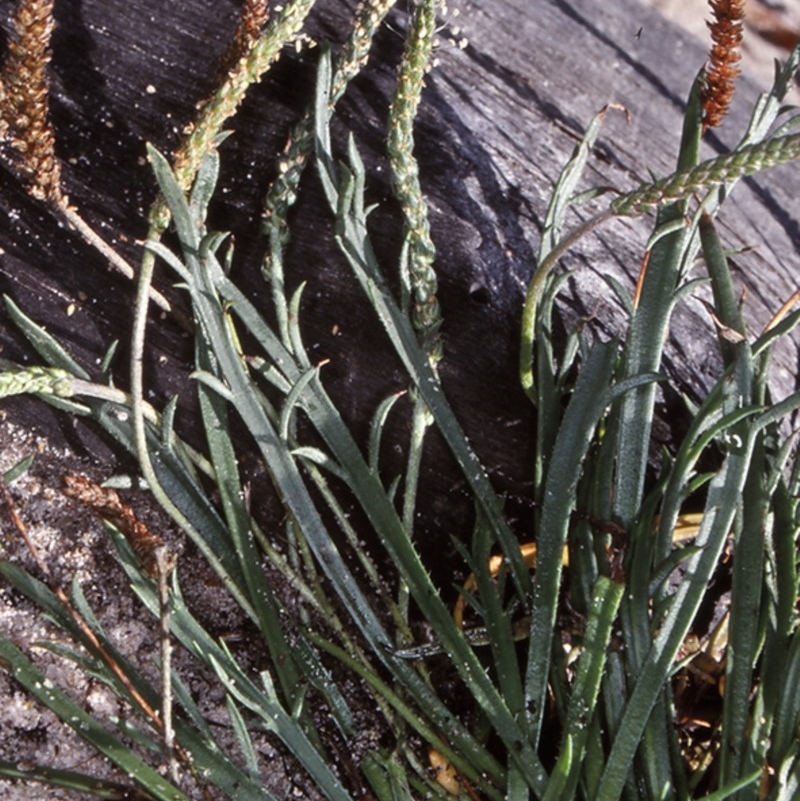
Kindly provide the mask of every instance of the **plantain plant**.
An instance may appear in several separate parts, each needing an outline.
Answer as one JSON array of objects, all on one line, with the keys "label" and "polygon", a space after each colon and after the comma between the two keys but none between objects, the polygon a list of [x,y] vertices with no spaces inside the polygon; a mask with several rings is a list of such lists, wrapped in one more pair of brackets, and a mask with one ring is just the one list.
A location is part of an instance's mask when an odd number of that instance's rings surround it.
[{"label": "plantain plant", "polygon": [[[363,5],[349,41],[335,57],[322,51],[315,100],[287,144],[285,168],[266,197],[264,230],[274,326],[226,272],[229,243],[206,219],[219,174],[222,128],[250,85],[272,64],[282,44],[296,36],[311,3],[293,0],[263,28],[258,3],[245,3],[244,23],[216,94],[201,106],[199,120],[172,162],[150,146],[149,160],[161,193],[139,270],[129,394],[99,382],[7,297],[6,311],[43,359],[34,369],[6,365],[0,380],[2,394],[34,393],[94,420],[136,457],[147,489],[195,544],[252,624],[270,658],[270,668],[255,675],[196,619],[181,593],[181,565],[117,495],[83,480],[70,490],[102,515],[132,590],[163,629],[161,685],[148,684],[140,667],[120,657],[76,583],[68,594],[6,560],[0,573],[62,627],[78,647],[53,649],[109,686],[142,723],[135,738],[126,722],[95,719],[45,678],[31,657],[0,636],[0,666],[120,769],[119,783],[39,766],[31,770],[0,762],[0,775],[78,789],[102,797],[271,799],[253,737],[264,730],[280,740],[322,795],[330,799],[468,796],[472,799],[791,799],[800,784],[797,605],[798,472],[792,435],[783,424],[800,406],[800,391],[775,399],[768,388],[770,350],[800,322],[789,301],[755,339],[748,333],[713,217],[740,177],[800,156],[796,117],[787,118],[782,101],[800,63],[798,48],[757,104],[740,144],[729,154],[699,163],[699,143],[705,129],[720,122],[730,102],[741,27],[741,3],[716,0],[713,57],[690,91],[676,173],[625,193],[576,192],[605,112],[594,118],[554,187],[522,315],[520,382],[536,410],[536,454],[531,469],[537,542],[520,544],[507,524],[503,507],[449,405],[437,375],[442,345],[433,247],[413,149],[413,124],[435,35],[436,2],[420,0],[413,12],[389,123],[389,161],[406,228],[397,298],[371,244],[364,195],[369,178],[352,137],[343,153],[336,152],[329,131],[337,101],[365,58],[373,34],[391,4],[377,0]],[[286,295],[283,256],[300,175],[311,155],[336,228],[331,247],[343,253],[406,371],[413,414],[404,475],[387,483],[378,468],[383,437],[396,395],[376,408],[367,442],[357,442],[325,388],[324,367],[314,363],[303,339],[302,290]],[[559,349],[550,333],[564,276],[555,272],[560,258],[579,238],[616,217],[654,212],[657,218],[637,292],[613,285],[630,322],[625,340],[600,341],[577,329]],[[687,409],[692,424],[648,475],[655,399],[671,315],[701,280],[710,282],[724,368],[700,403]],[[425,435],[437,427],[462,472],[476,507],[472,537],[457,546],[469,577],[454,610],[445,605],[412,538]],[[204,453],[181,441],[181,412],[173,403],[159,412],[147,405],[142,369],[155,261],[164,262],[189,300],[194,348],[193,382],[205,437]],[[719,657],[709,687],[719,708],[698,756],[684,688],[699,669],[686,644],[702,603],[716,605],[723,623],[705,639]],[[221,750],[180,674],[169,666],[170,647],[183,649],[215,676],[224,693],[238,749]],[[243,447],[257,454],[285,507],[289,552],[279,550],[266,521],[252,518],[238,461]],[[359,736],[361,700],[350,695],[353,676],[380,713],[382,740],[352,755],[356,774],[339,771],[340,749]],[[19,172],[37,197],[74,219],[55,170],[27,164],[23,147]],[[729,602],[715,596],[709,580],[728,557],[733,586]],[[589,198],[598,208],[587,223],[568,230],[571,206]],[[290,615],[268,575],[283,575],[295,598]],[[242,420],[252,438],[243,445],[232,435],[232,419]],[[170,219],[178,241],[174,250],[160,240]],[[353,526],[345,505],[357,505],[365,530]],[[711,453],[718,467],[699,473],[700,460]],[[14,91],[13,64],[5,70],[4,91]],[[365,533],[382,556],[374,561],[363,543]],[[448,695],[453,681],[464,690],[457,704]],[[431,633],[429,643],[416,641],[421,622]],[[699,254],[706,274],[695,276]]]}]

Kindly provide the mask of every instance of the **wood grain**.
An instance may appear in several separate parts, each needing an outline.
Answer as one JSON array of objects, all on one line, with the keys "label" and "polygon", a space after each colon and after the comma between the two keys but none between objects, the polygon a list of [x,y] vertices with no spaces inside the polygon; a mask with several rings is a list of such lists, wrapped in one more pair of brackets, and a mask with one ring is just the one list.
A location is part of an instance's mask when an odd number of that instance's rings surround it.
[{"label": "wood grain", "polygon": [[[601,3],[583,0],[459,0],[459,16],[444,20],[437,65],[429,76],[417,128],[418,153],[438,253],[445,357],[441,368],[445,389],[500,490],[522,494],[527,482],[530,412],[515,379],[519,312],[551,186],[585,124],[606,102],[623,103],[631,115],[610,114],[587,173],[585,184],[632,188],[652,171],[672,170],[685,95],[706,56],[697,42],[635,0]],[[54,43],[54,119],[67,192],[84,215],[134,263],[138,262],[145,211],[154,194],[154,182],[144,162],[145,141],[169,153],[205,92],[236,23],[237,4],[226,0],[185,0],[180,3],[60,0]],[[75,234],[58,227],[48,210],[28,196],[5,168],[0,195],[0,289],[62,340],[83,363],[93,365],[111,339],[129,336],[133,288],[104,265]],[[290,285],[308,280],[302,317],[312,354],[331,359],[322,376],[361,436],[378,401],[405,386],[403,375],[370,310],[331,242],[331,222],[312,169],[303,183],[286,260]],[[212,224],[236,234],[235,278],[265,307],[269,296],[257,269],[265,245],[259,233],[260,202],[290,126],[312,96],[317,50],[286,51],[274,71],[253,91],[230,126],[235,132],[222,148],[223,173]],[[797,287],[800,223],[795,190],[799,173],[795,164],[741,184],[719,219],[728,246],[752,249],[737,258],[737,281],[747,294],[746,317],[754,333]],[[368,199],[382,204],[371,220],[377,249],[388,270],[393,271],[400,245],[401,218],[391,198],[384,165],[385,119],[407,14],[397,9],[377,37],[368,69],[351,85],[334,122],[334,136],[340,147],[351,130],[369,168]],[[623,333],[623,316],[601,277],[608,272],[633,287],[650,221],[613,223],[565,260],[574,271],[563,301],[564,326],[591,315],[597,337]],[[665,366],[683,390],[695,394],[719,373],[712,321],[701,304],[689,299],[678,311]],[[181,331],[168,320],[152,320],[148,370],[157,400],[175,392],[191,394],[184,376],[191,350]],[[447,530],[465,519],[451,493],[460,484],[442,444],[430,442],[425,529]],[[341,42],[353,4],[330,0],[318,3],[307,29],[314,38]],[[727,124],[706,143],[707,155],[726,150],[742,132],[756,88],[743,82]],[[39,403],[14,404],[14,415],[29,425],[46,425],[51,435],[76,441],[72,427],[43,416]],[[798,351],[793,343],[777,352],[775,379],[783,391],[794,386]],[[3,318],[4,356],[21,360],[32,357]],[[678,407],[667,403],[661,413],[667,430]],[[118,359],[119,384],[126,384],[124,351]],[[463,50],[446,40],[467,38]],[[162,275],[161,289],[177,298]]]}]

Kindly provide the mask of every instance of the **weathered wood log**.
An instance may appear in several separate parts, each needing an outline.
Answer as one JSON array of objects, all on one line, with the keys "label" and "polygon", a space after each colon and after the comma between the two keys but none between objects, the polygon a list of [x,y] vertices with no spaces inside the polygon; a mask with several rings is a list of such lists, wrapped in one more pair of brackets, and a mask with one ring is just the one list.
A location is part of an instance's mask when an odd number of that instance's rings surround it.
[{"label": "weathered wood log", "polygon": [[[604,4],[584,1],[473,0],[443,24],[442,39],[466,37],[464,49],[443,41],[428,82],[417,126],[418,155],[437,249],[445,349],[441,370],[446,392],[499,489],[514,494],[527,480],[531,412],[517,383],[516,368],[520,311],[551,186],[586,122],[607,102],[623,104],[631,115],[609,114],[585,182],[628,189],[647,177],[650,169],[663,173],[673,170],[684,99],[706,56],[699,45],[635,0]],[[146,141],[169,153],[199,100],[211,89],[217,61],[235,25],[237,3],[190,0],[166,8],[153,0],[83,4],[63,0],[56,4],[52,111],[66,190],[82,214],[135,265],[155,184],[143,155]],[[79,360],[90,366],[112,339],[129,337],[133,287],[52,215],[5,167],[0,204],[0,290],[61,339]],[[287,257],[289,284],[309,281],[302,316],[306,340],[320,357],[330,358],[322,377],[361,435],[378,401],[407,383],[378,324],[331,241],[332,224],[312,168],[304,178]],[[258,228],[262,199],[290,126],[313,97],[317,50],[287,51],[229,124],[235,133],[222,147],[223,175],[211,222],[236,234],[235,278],[266,307],[269,293],[258,272],[265,243]],[[755,248],[736,259],[748,323],[757,331],[795,289],[800,236],[794,165],[742,183],[720,217],[723,236],[731,248]],[[403,227],[384,171],[385,120],[407,17],[398,9],[378,35],[370,63],[341,102],[333,129],[340,147],[351,130],[369,169],[368,194],[382,205],[372,218],[373,234],[386,269],[394,271]],[[639,267],[649,222],[618,222],[602,230],[566,261],[576,269],[564,298],[564,326],[588,314],[601,337],[623,331],[623,318],[601,276],[608,272],[632,287]],[[713,325],[702,305],[687,301],[677,313],[666,367],[687,392],[695,392],[718,373]],[[185,381],[187,345],[178,326],[155,317],[150,326],[147,372],[161,398],[173,392],[190,393]],[[431,442],[425,495],[426,529],[448,529],[457,523],[450,493],[455,481],[444,446]],[[341,43],[353,13],[351,3],[329,0],[317,4],[307,28],[312,38]],[[719,136],[708,136],[707,154],[724,151],[741,133],[756,89],[743,80],[731,117]],[[14,418],[73,440],[71,429],[29,400],[12,404]],[[774,372],[782,388],[795,385],[796,348],[780,349]],[[1,321],[5,357],[22,361],[32,356],[5,319]],[[118,360],[120,384],[126,384],[124,352]]]}]

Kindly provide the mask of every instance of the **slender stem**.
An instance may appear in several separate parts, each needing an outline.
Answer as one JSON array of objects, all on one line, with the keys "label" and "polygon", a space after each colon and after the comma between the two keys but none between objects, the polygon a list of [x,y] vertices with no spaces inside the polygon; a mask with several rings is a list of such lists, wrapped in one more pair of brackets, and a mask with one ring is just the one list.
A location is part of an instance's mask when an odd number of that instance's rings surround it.
[{"label": "slender stem", "polygon": [[528,287],[523,309],[520,359],[519,365],[520,377],[523,389],[533,402],[536,403],[536,389],[533,374],[533,351],[537,311],[546,280],[561,257],[576,243],[587,234],[610,218],[617,216],[612,209],[608,209],[591,218],[572,231],[557,244],[535,270]]},{"label": "slender stem", "polygon": [[[133,435],[137,456],[143,476],[152,494],[174,521],[186,531],[193,531],[193,526],[167,495],[158,480],[151,461],[146,436],[146,418],[143,385],[143,355],[150,290],[155,264],[155,254],[149,250],[145,250],[140,269],[134,311],[134,321],[131,339],[130,390]],[[158,230],[151,227],[151,234]]]},{"label": "slender stem", "polygon": [[[423,400],[418,395],[414,401],[412,416],[412,427],[404,489],[402,515],[403,525],[409,538],[413,537],[414,525],[414,517],[425,433],[433,419]],[[401,581],[398,596],[398,605],[406,622],[408,619],[409,589],[407,584]]]},{"label": "slender stem", "polygon": [[371,690],[375,698],[386,704],[398,714],[421,737],[429,744],[446,756],[465,775],[472,781],[480,785],[482,790],[490,797],[498,801],[500,796],[490,783],[483,778],[465,757],[455,752],[441,735],[425,723],[422,719],[389,685],[385,683],[371,667],[358,662],[337,646],[312,631],[305,632],[310,641],[319,648],[333,656],[362,678]]},{"label": "slender stem", "polygon": [[172,651],[170,635],[170,597],[168,580],[174,566],[174,558],[165,545],[155,550],[159,595],[162,707],[163,738],[170,779],[177,784],[180,780],[175,752],[175,734],[173,722],[173,698],[171,678],[171,661]]},{"label": "slender stem", "polygon": [[20,517],[13,499],[1,471],[0,473],[0,494],[5,502],[6,508],[15,526],[25,543],[38,568],[42,574],[49,579],[51,578],[51,572],[48,565],[42,557],[29,533],[27,528]]},{"label": "slender stem", "polygon": [[[109,401],[116,404],[133,408],[133,399],[131,394],[115,388],[75,378],[70,378],[71,395],[75,395]],[[195,467],[207,476],[213,476],[213,469],[206,457],[184,441],[176,439],[182,453],[184,453]],[[142,414],[145,420],[159,430],[161,430],[162,422],[161,416],[147,401],[142,401]]]},{"label": "slender stem", "polygon": [[[61,203],[57,203],[52,205],[62,217],[83,237],[85,241],[102,255],[114,269],[130,280],[135,280],[135,270],[125,259],[97,234],[94,230],[80,215],[74,207]],[[169,313],[172,309],[171,305],[164,296],[152,287],[148,287],[148,293],[151,300],[163,310]]]}]

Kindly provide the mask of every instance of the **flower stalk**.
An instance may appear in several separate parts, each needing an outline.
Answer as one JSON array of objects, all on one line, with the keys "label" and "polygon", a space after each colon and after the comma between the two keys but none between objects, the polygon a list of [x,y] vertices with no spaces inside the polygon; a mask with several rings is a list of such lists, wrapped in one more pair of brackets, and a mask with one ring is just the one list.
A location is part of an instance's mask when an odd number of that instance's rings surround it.
[{"label": "flower stalk", "polygon": [[411,305],[411,318],[424,350],[433,364],[437,363],[442,355],[440,331],[442,317],[437,295],[437,277],[433,267],[436,251],[430,235],[427,204],[420,187],[418,163],[413,154],[414,138],[413,128],[434,44],[436,20],[436,0],[424,0],[417,7],[413,15],[396,88],[389,114],[388,152],[394,192],[401,204],[405,220],[407,288]]},{"label": "flower stalk", "polygon": [[[215,140],[227,120],[234,115],[250,86],[258,82],[279,56],[284,45],[296,38],[315,0],[290,0],[273,19],[262,34],[250,47],[248,51],[234,66],[219,89],[200,107],[197,119],[186,128],[184,140],[174,158],[173,168],[179,184],[184,191],[188,190],[197,172],[202,157],[215,147]],[[166,203],[161,199],[153,208],[149,219],[156,238],[166,229],[170,216]]]},{"label": "flower stalk", "polygon": [[[296,200],[300,180],[314,145],[314,131],[313,106],[309,106],[308,110],[292,129],[278,163],[278,174],[266,195],[264,206],[265,230],[278,229],[284,245],[288,235],[286,219],[289,210]],[[335,105],[343,95],[350,82],[367,62],[374,35],[388,12],[395,5],[395,0],[368,0],[359,10],[351,33],[335,60],[330,95],[331,103]]]},{"label": "flower stalk", "polygon": [[769,139],[742,147],[736,151],[702,162],[691,169],[679,171],[661,180],[646,184],[615,199],[610,205],[613,212],[623,217],[645,213],[652,208],[681,200],[696,192],[700,192],[756,173],[764,169],[786,163],[800,157],[800,134],[790,134]]}]

